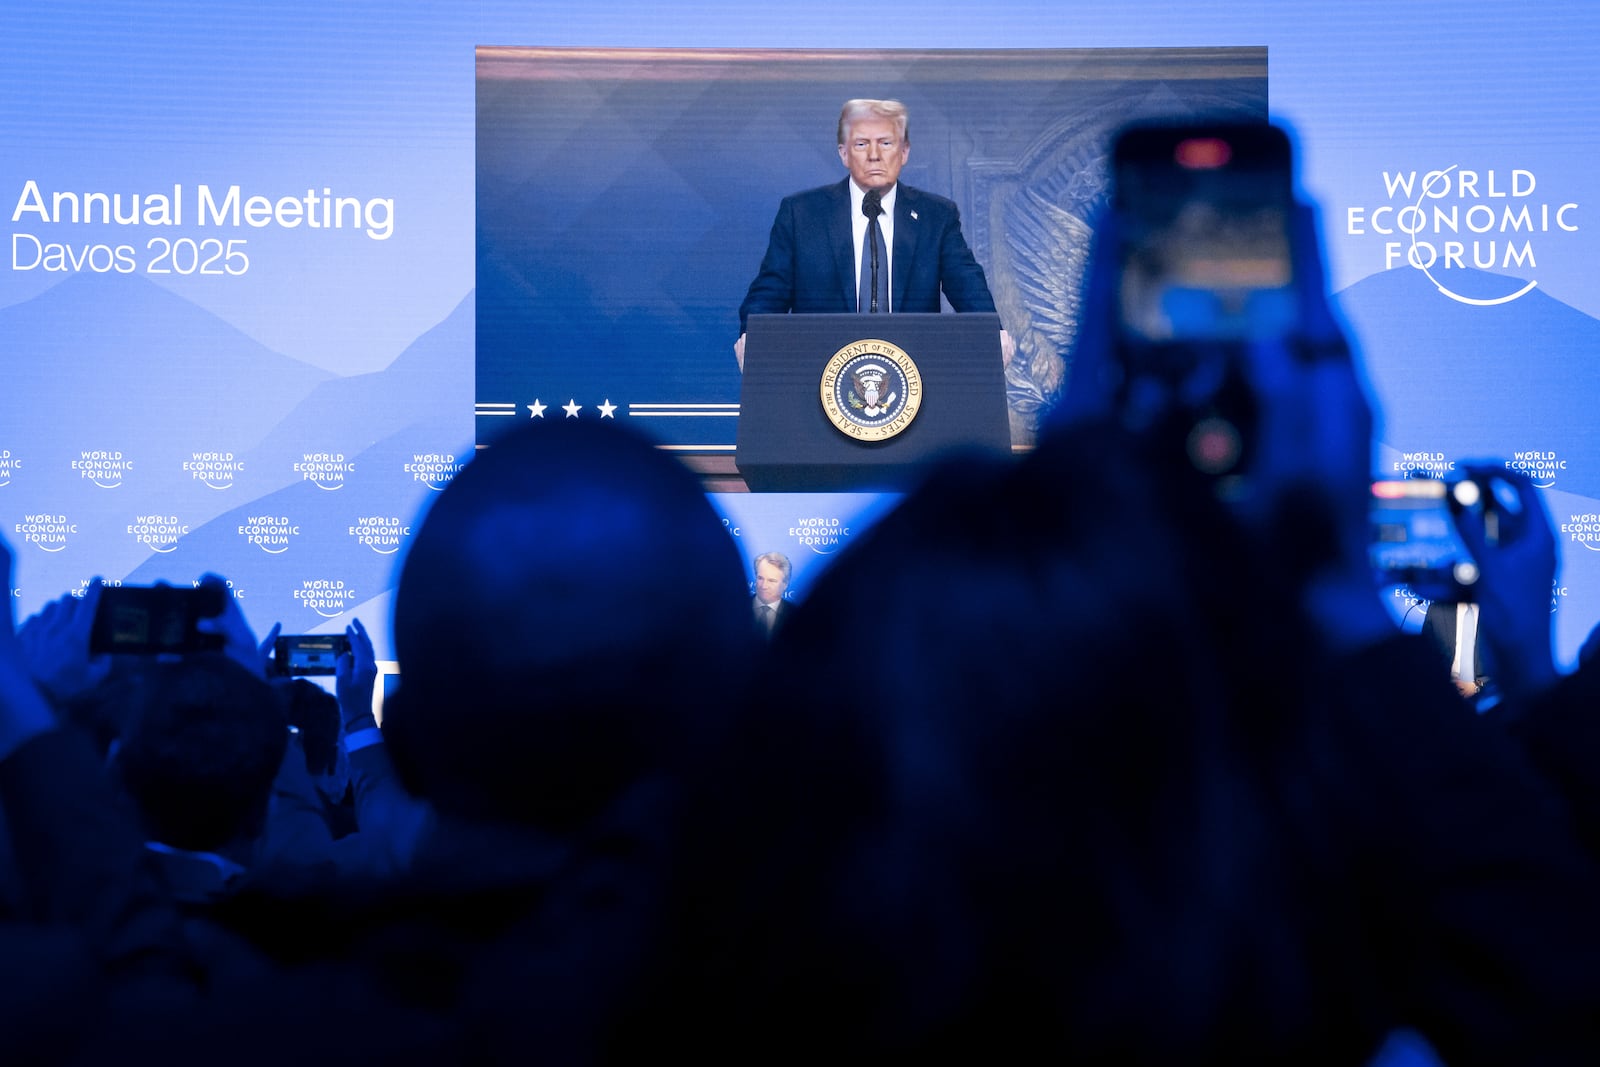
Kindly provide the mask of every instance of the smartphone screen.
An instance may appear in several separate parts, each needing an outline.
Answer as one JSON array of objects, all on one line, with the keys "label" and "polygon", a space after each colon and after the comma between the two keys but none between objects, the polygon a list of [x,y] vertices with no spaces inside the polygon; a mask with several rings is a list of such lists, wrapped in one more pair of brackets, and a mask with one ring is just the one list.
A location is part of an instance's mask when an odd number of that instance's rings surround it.
[{"label": "smartphone screen", "polygon": [[1240,341],[1288,336],[1298,320],[1289,232],[1293,207],[1290,145],[1283,132],[1267,124],[1133,128],[1120,135],[1113,150],[1114,205],[1120,237],[1118,311],[1122,338],[1135,342]]},{"label": "smartphone screen", "polygon": [[1369,554],[1374,572],[1383,585],[1405,585],[1423,599],[1469,600],[1471,589],[1480,574],[1457,530],[1456,523],[1447,498],[1452,484],[1430,478],[1373,482],[1371,500]]},{"label": "smartphone screen", "polygon": [[317,675],[334,675],[338,657],[350,651],[349,638],[343,634],[324,635],[287,635],[278,637],[274,648],[273,667],[276,674],[294,676]]},{"label": "smartphone screen", "polygon": [[225,606],[224,594],[210,586],[188,588],[165,585],[149,586],[109,586],[101,590],[95,617],[91,625],[90,652],[147,655],[180,654],[221,649],[223,643],[222,635],[201,633],[196,626],[199,619],[218,615]]}]

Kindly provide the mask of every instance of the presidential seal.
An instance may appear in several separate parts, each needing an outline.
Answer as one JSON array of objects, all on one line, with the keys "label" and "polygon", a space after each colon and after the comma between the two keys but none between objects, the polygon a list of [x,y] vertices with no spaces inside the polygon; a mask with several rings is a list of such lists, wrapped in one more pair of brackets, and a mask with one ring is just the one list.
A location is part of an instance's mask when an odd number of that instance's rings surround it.
[{"label": "presidential seal", "polygon": [[918,368],[906,352],[890,342],[874,339],[863,339],[841,348],[829,360],[822,373],[820,391],[822,406],[830,421],[840,432],[860,440],[877,441],[893,437],[905,430],[917,416],[922,399],[922,384]]}]

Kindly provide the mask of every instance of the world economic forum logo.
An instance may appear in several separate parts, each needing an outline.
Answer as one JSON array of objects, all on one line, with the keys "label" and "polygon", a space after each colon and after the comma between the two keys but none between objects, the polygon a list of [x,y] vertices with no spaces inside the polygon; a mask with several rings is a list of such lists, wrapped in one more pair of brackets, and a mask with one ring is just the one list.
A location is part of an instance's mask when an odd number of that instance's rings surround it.
[{"label": "world economic forum logo", "polygon": [[176,550],[179,540],[190,533],[190,526],[175,515],[151,515],[139,514],[127,525],[126,531],[137,543],[156,553],[167,554]]},{"label": "world economic forum logo", "polygon": [[818,555],[831,555],[841,550],[851,537],[851,526],[838,515],[798,516],[789,527],[788,534],[796,546],[805,548]]},{"label": "world economic forum logo", "polygon": [[113,489],[121,486],[127,474],[134,469],[134,461],[119,450],[81,450],[77,458],[71,460],[70,466],[77,476],[103,489]]},{"label": "world economic forum logo", "polygon": [[1443,451],[1421,451],[1402,452],[1399,459],[1392,461],[1391,470],[1394,477],[1400,479],[1444,479],[1453,475],[1457,468],[1456,461],[1447,458]]},{"label": "world economic forum logo", "polygon": [[[1521,298],[1537,286],[1538,250],[1546,241],[1579,231],[1577,203],[1541,198],[1536,172],[1523,168],[1472,170],[1453,164],[1442,169],[1382,171],[1382,185],[1387,201],[1379,204],[1354,206],[1347,208],[1346,235],[1378,238],[1383,245],[1382,270],[1408,268],[1421,271],[1441,294],[1464,305],[1485,306],[1505,304]],[[1470,296],[1458,291],[1460,273],[1470,269],[1508,275],[1504,292],[1489,296]]]},{"label": "world economic forum logo", "polygon": [[343,453],[316,452],[303,454],[303,458],[293,464],[293,472],[303,480],[309,482],[326,491],[335,491],[343,489],[347,478],[355,472],[355,462],[347,459]]},{"label": "world economic forum logo", "polygon": [[434,492],[441,492],[449,483],[465,466],[465,461],[459,461],[453,453],[415,453],[410,461],[403,464],[403,472],[414,481],[421,482]]},{"label": "world economic forum logo", "polygon": [[1558,477],[1567,471],[1569,461],[1554,449],[1514,450],[1511,458],[1503,461],[1504,468],[1522,473],[1538,488],[1546,489],[1555,487]]},{"label": "world economic forum logo", "polygon": [[77,523],[70,521],[66,515],[57,513],[30,513],[24,515],[22,521],[12,524],[12,534],[17,542],[34,546],[45,552],[54,553],[63,551],[79,531]]},{"label": "world economic forum logo", "polygon": [[182,462],[182,470],[185,475],[213,490],[225,490],[233,488],[237,477],[244,471],[245,463],[230,451],[196,451],[191,453],[190,458]]},{"label": "world economic forum logo", "polygon": [[276,555],[287,552],[292,542],[301,536],[301,527],[287,516],[269,515],[250,515],[245,522],[238,525],[238,534],[249,544],[255,545],[268,554]]},{"label": "world economic forum logo", "polygon": [[348,526],[348,535],[358,543],[381,555],[392,555],[398,552],[403,542],[411,533],[411,526],[397,516],[359,516],[354,523]]},{"label": "world economic forum logo", "polygon": [[1575,543],[1592,552],[1600,552],[1600,513],[1588,512],[1586,513],[1570,513],[1568,520],[1559,524],[1559,531],[1568,538],[1571,543]]},{"label": "world economic forum logo", "polygon": [[356,589],[342,579],[332,578],[302,579],[298,587],[292,588],[291,595],[294,600],[326,620],[338,618],[358,600]]}]

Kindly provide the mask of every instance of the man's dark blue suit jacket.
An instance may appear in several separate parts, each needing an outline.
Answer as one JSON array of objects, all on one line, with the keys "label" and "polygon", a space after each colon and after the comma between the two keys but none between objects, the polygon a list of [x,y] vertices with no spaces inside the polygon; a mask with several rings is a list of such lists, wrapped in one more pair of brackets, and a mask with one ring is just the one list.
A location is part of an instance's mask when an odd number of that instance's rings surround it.
[{"label": "man's dark blue suit jacket", "polygon": [[[779,207],[762,265],[740,308],[741,333],[750,313],[855,313],[857,298],[848,180],[786,197]],[[899,183],[895,201],[891,308],[897,312],[939,312],[941,288],[956,312],[992,312],[996,309],[982,270],[961,234],[958,209],[952,201]]]}]

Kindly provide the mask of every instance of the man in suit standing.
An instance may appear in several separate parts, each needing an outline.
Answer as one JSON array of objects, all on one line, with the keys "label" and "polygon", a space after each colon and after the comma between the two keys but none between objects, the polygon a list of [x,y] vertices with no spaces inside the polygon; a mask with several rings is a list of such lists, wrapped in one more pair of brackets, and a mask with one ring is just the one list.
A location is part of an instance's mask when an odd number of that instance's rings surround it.
[{"label": "man in suit standing", "polygon": [[1423,631],[1450,665],[1451,680],[1463,697],[1475,702],[1489,682],[1481,656],[1478,623],[1478,605],[1474,603],[1460,603],[1440,600],[1430,603],[1425,615]]},{"label": "man in suit standing", "polygon": [[[941,291],[957,312],[995,312],[995,306],[982,269],[962,236],[958,209],[951,200],[898,183],[898,178],[910,152],[906,107],[895,100],[853,99],[843,104],[837,128],[839,157],[850,175],[843,181],[786,197],[779,207],[763,262],[740,308],[741,333],[734,349],[742,371],[746,322],[750,313],[939,312]],[[1010,336],[1001,330],[1002,358],[1008,363],[1015,349]]]},{"label": "man in suit standing", "polygon": [[784,621],[791,606],[785,595],[792,572],[791,562],[783,553],[767,552],[756,557],[754,563],[754,595],[751,602],[757,633],[763,637],[770,636]]}]

